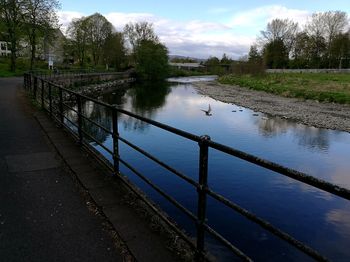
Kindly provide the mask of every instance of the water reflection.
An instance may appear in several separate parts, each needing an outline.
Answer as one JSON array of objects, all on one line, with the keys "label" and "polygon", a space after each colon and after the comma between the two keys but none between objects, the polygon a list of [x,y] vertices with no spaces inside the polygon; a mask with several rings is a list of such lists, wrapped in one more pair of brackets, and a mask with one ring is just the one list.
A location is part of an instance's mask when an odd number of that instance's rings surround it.
[{"label": "water reflection", "polygon": [[[180,83],[161,83],[143,86],[139,85],[127,90],[116,90],[99,97],[106,102],[148,118],[197,134],[208,134],[214,140],[244,151],[307,173],[323,179],[349,188],[350,184],[348,155],[350,154],[350,135],[346,133],[308,127],[289,120],[267,116],[235,105],[222,103],[198,94],[187,78]],[[331,258],[346,261],[350,258],[350,250],[346,247],[350,241],[350,228],[349,224],[350,204],[305,185],[242,161],[211,150],[209,154],[209,184],[214,190],[280,227],[297,238],[309,244]],[[283,261],[296,261],[306,259],[302,255],[275,238],[259,227],[253,226],[246,220],[212,200],[208,200],[208,220],[230,240],[258,260]],[[198,145],[177,137],[145,123],[123,115],[118,115],[121,135],[192,178],[197,180],[198,168]],[[190,210],[195,211],[196,192],[188,188],[171,175],[165,175],[164,171],[140,156],[130,151],[121,143],[120,156],[148,176],[158,185]],[[135,178],[129,171],[123,169],[128,178],[142,188],[158,204],[189,232],[195,232],[187,220],[176,212],[168,203]],[[96,122],[110,130],[112,123],[111,113],[88,101],[83,107],[84,113]],[[85,127],[101,142],[111,146],[111,137],[84,120]],[[209,103],[214,111],[211,117],[206,117],[200,109],[207,108]],[[225,260],[227,254],[221,249],[214,253]],[[76,118],[76,114],[70,113],[72,118]]]},{"label": "water reflection", "polygon": [[326,151],[329,147],[329,132],[324,129],[314,128],[299,124],[291,120],[285,121],[287,120],[277,117],[263,117],[256,120],[256,123],[259,129],[260,134],[265,137],[272,137],[291,132],[295,135],[298,144],[307,148],[312,149]]}]

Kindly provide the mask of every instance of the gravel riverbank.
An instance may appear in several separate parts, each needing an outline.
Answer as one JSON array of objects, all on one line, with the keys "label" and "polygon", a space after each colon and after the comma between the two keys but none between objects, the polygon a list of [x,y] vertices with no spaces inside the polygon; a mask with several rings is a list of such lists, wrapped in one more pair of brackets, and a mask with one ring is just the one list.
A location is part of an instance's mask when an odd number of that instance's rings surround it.
[{"label": "gravel riverbank", "polygon": [[346,105],[330,103],[321,103],[316,101],[304,100],[293,98],[287,98],[259,91],[256,91],[241,87],[221,84],[214,82],[195,82],[194,85],[201,94],[206,95],[223,102],[230,103],[249,108],[253,110],[265,113],[271,115],[294,120],[300,123],[311,126],[322,128],[332,129],[350,132],[350,106]]}]

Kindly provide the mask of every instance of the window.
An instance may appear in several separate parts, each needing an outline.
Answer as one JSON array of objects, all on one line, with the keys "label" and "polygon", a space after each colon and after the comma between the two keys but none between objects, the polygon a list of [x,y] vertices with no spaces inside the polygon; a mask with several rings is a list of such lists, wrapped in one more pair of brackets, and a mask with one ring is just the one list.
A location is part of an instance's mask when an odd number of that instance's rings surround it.
[{"label": "window", "polygon": [[7,47],[6,43],[1,43],[1,50],[6,50],[6,45]]}]

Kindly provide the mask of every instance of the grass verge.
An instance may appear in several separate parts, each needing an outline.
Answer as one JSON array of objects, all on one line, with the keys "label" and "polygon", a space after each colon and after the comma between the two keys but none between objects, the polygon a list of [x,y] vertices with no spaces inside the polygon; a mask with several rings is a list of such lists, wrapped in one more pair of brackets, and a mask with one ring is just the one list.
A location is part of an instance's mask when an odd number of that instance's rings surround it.
[{"label": "grass verge", "polygon": [[218,81],[223,84],[236,85],[249,88],[254,90],[263,91],[287,97],[292,97],[315,100],[325,102],[331,102],[345,104],[350,104],[350,74],[314,73],[270,73],[272,74],[267,74],[255,76],[249,75],[227,75],[220,77]]}]

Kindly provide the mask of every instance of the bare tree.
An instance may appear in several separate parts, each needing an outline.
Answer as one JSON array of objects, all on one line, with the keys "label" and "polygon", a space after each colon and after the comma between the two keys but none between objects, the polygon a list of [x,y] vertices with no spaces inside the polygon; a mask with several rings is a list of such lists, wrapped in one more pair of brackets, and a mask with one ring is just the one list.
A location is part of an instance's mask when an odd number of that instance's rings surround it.
[{"label": "bare tree", "polygon": [[284,44],[288,51],[288,53],[291,49],[295,40],[296,33],[298,32],[298,23],[296,23],[288,19],[275,19],[273,20],[267,24],[266,30],[262,31],[261,30],[261,35],[260,42],[264,43],[263,44],[263,45],[276,41],[282,40]]},{"label": "bare tree", "polygon": [[133,50],[144,40],[147,41],[151,41],[156,43],[160,42],[158,37],[155,33],[152,24],[147,22],[141,22],[139,23],[131,23],[127,24],[124,28],[124,33],[131,46]]},{"label": "bare tree", "polygon": [[31,50],[30,69],[34,68],[33,67],[36,56],[38,41],[39,38],[44,36],[48,39],[49,36],[54,34],[54,30],[58,28],[58,18],[56,14],[56,10],[60,7],[58,0],[24,0],[24,4],[25,12],[24,14],[26,26],[26,31],[30,46]]},{"label": "bare tree", "polygon": [[4,40],[10,43],[11,59],[10,70],[14,72],[16,69],[16,62],[17,54],[19,49],[18,45],[23,31],[23,1],[19,0],[0,0],[0,17],[2,21],[1,28],[0,32]]},{"label": "bare tree", "polygon": [[306,30],[312,39],[324,39],[326,46],[326,53],[328,60],[328,65],[330,67],[334,49],[332,46],[335,40],[338,39],[338,36],[345,32],[348,25],[348,18],[346,13],[341,11],[328,11],[326,12],[314,13],[311,18],[311,19],[306,26]]}]

